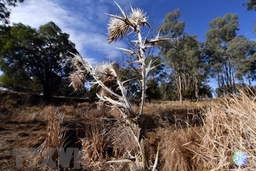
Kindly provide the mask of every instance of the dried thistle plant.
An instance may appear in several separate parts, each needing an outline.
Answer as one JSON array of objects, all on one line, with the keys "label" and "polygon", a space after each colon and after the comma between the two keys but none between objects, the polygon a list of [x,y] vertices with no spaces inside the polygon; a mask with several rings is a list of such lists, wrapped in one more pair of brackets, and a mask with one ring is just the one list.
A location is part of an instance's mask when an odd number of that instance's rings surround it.
[{"label": "dried thistle plant", "polygon": [[143,107],[145,98],[146,84],[146,80],[148,73],[152,70],[158,66],[154,66],[154,61],[150,61],[146,66],[146,58],[145,53],[146,49],[154,45],[158,42],[162,41],[171,40],[168,38],[160,38],[158,33],[158,35],[154,38],[152,39],[148,39],[148,37],[142,38],[141,31],[141,27],[145,26],[146,24],[150,29],[150,26],[147,20],[146,13],[144,13],[142,9],[136,8],[132,8],[131,6],[131,11],[129,15],[126,14],[119,5],[115,2],[119,9],[120,9],[122,16],[109,14],[110,18],[108,26],[108,35],[109,33],[108,42],[111,43],[112,41],[116,41],[120,38],[121,39],[126,35],[129,30],[137,36],[137,40],[133,41],[135,42],[135,46],[132,50],[123,48],[119,49],[131,55],[136,57],[136,62],[140,65],[141,85],[141,100],[140,111],[139,115],[143,114]]},{"label": "dried thistle plant", "polygon": [[146,36],[143,40],[141,33],[141,27],[146,25],[150,28],[146,15],[141,9],[131,7],[131,11],[129,15],[124,12],[120,6],[116,3],[121,12],[122,16],[109,14],[110,18],[108,26],[108,43],[121,39],[127,35],[129,31],[134,34],[137,38],[134,45],[135,46],[132,50],[123,48],[119,49],[125,52],[136,57],[136,61],[133,61],[139,64],[139,69],[141,77],[140,84],[141,82],[141,102],[139,114],[135,114],[128,99],[124,84],[130,80],[121,81],[118,75],[113,63],[107,63],[101,64],[93,68],[88,62],[78,55],[74,55],[72,63],[75,68],[75,72],[71,74],[70,78],[72,86],[76,89],[82,88],[87,76],[90,75],[94,80],[93,84],[97,85],[100,90],[97,95],[101,102],[104,102],[110,106],[119,110],[122,117],[131,133],[133,140],[137,146],[138,152],[132,157],[136,160],[130,160],[130,170],[146,170],[148,169],[143,140],[141,137],[140,128],[137,120],[143,113],[143,109],[145,98],[147,76],[150,71],[155,68],[154,61],[150,61],[147,65],[145,51],[150,47],[161,41],[169,40],[169,38],[160,38],[158,34],[154,39],[148,39]]}]

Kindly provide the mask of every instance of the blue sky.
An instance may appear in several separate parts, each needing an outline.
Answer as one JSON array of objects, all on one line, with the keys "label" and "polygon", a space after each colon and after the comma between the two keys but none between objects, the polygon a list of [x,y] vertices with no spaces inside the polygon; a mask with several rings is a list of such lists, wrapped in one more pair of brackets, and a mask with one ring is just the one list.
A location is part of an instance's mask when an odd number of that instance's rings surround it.
[{"label": "blue sky", "polygon": [[[68,33],[72,42],[76,44],[77,49],[82,56],[86,58],[94,64],[101,62],[108,59],[115,60],[119,60],[122,55],[120,51],[116,48],[123,47],[127,47],[125,40],[109,44],[107,42],[107,25],[109,18],[105,13],[116,14],[120,14],[119,10],[113,0],[29,0],[25,0],[24,3],[18,4],[18,7],[12,9],[10,19],[11,23],[16,23],[21,22],[34,28],[38,28],[39,26],[51,21],[55,22],[62,30],[64,32]],[[252,11],[247,11],[245,6],[242,5],[247,1],[245,0],[161,0],[140,0],[115,0],[125,11],[129,12],[130,6],[142,8],[147,14],[148,20],[155,31],[162,23],[166,14],[179,8],[181,12],[181,16],[180,20],[185,22],[186,26],[185,30],[188,34],[197,35],[199,41],[205,41],[206,32],[209,28],[210,22],[217,17],[222,17],[228,13],[235,13],[238,15],[240,26],[240,30],[238,31],[238,35],[243,35],[252,40],[255,40],[256,33],[253,32],[254,22],[256,19],[256,12]]]},{"label": "blue sky", "polygon": [[[11,23],[16,23],[21,22],[32,27],[37,28],[41,25],[45,24],[50,21],[54,22],[61,28],[63,32],[70,34],[70,39],[75,43],[78,50],[84,57],[88,58],[91,62],[96,63],[100,62],[109,58],[114,60],[120,57],[121,53],[116,47],[126,47],[125,40],[110,44],[107,43],[107,25],[109,18],[105,13],[120,14],[113,0],[29,0],[25,0],[24,3],[19,4],[17,8],[13,8],[10,19]],[[205,41],[205,36],[206,32],[209,28],[209,22],[218,17],[222,17],[228,13],[236,13],[239,18],[240,26],[239,35],[244,35],[250,39],[255,40],[255,33],[253,32],[254,22],[256,19],[256,12],[252,11],[248,12],[243,4],[245,0],[190,0],[159,0],[155,1],[151,0],[143,0],[139,1],[135,0],[116,0],[125,11],[129,12],[130,6],[142,8],[147,14],[148,19],[153,28],[156,30],[162,23],[166,14],[178,8],[181,10],[181,16],[180,20],[184,21],[186,25],[186,32],[193,35],[197,35],[199,41]]]}]

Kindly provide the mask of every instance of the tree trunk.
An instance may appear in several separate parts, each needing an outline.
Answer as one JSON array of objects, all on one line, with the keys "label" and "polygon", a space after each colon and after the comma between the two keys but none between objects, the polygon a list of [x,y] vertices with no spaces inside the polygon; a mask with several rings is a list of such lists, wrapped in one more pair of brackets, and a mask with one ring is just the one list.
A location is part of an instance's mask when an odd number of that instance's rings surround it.
[{"label": "tree trunk", "polygon": [[195,80],[195,97],[198,101],[199,97],[199,94],[198,81],[196,77]]},{"label": "tree trunk", "polygon": [[182,88],[181,77],[179,74],[178,80],[178,84],[179,84],[178,88],[180,101],[180,103],[183,107],[183,101],[182,92]]},{"label": "tree trunk", "polygon": [[43,85],[43,96],[44,100],[46,103],[50,103],[52,99],[52,93],[50,89],[47,85]]}]

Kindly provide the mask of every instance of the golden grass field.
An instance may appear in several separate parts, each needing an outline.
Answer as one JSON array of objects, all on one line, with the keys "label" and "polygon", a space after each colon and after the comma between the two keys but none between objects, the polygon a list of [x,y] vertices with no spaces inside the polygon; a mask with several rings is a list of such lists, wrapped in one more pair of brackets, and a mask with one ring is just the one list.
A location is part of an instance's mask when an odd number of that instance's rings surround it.
[{"label": "golden grass field", "polygon": [[[159,159],[157,163],[157,170],[162,171],[199,171],[218,170],[222,171],[231,170],[241,170],[252,171],[256,170],[256,105],[254,101],[254,97],[249,97],[241,92],[240,96],[220,99],[212,99],[196,102],[191,102],[185,101],[183,107],[177,102],[167,101],[146,103],[144,113],[139,122],[142,131],[142,135],[145,140],[146,152],[149,167],[153,165],[156,157],[156,152],[159,151]],[[97,110],[95,104],[83,103],[78,104],[71,102],[56,106],[50,105],[44,105],[38,98],[26,94],[1,92],[0,101],[0,170],[17,170],[15,163],[15,158],[12,153],[13,148],[35,148],[40,149],[37,153],[33,154],[33,167],[29,166],[28,161],[29,155],[25,156],[22,170],[72,170],[72,168],[59,168],[53,169],[45,167],[40,167],[38,165],[49,152],[47,149],[66,146],[79,148],[83,153],[81,160],[84,164],[80,170],[127,170],[127,163],[108,163],[114,159],[123,159],[128,157],[133,151],[135,146],[125,125],[118,117],[118,111],[107,109],[104,111]],[[247,162],[238,167],[233,160],[234,153],[238,151],[241,151],[247,154]]]}]

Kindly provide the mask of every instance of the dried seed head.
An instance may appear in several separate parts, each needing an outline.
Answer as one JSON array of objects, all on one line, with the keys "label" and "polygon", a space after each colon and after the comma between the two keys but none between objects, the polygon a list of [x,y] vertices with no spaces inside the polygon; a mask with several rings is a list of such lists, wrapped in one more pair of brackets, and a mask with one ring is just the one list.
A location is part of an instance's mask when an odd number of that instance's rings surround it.
[{"label": "dried seed head", "polygon": [[84,88],[85,79],[87,75],[84,74],[84,73],[77,71],[73,72],[69,77],[69,78],[71,82],[71,84],[75,90],[83,90]]},{"label": "dried seed head", "polygon": [[114,64],[112,63],[103,63],[105,64],[98,65],[95,70],[95,75],[97,78],[98,79],[102,81],[106,86],[116,84],[116,80],[117,76],[116,72],[114,68]]},{"label": "dried seed head", "polygon": [[111,17],[108,24],[108,35],[109,35],[108,39],[107,39],[110,44],[113,41],[117,41],[118,38],[122,39],[127,33],[129,29],[129,25],[122,20],[114,17]]},{"label": "dried seed head", "polygon": [[147,23],[146,14],[147,13],[144,13],[142,9],[138,8],[133,9],[131,6],[131,10],[130,17],[129,17],[131,21],[133,21],[135,25],[143,25]]},{"label": "dried seed head", "polygon": [[72,64],[75,68],[77,70],[82,71],[86,73],[90,73],[92,70],[92,68],[87,61],[83,61],[85,60],[79,55],[75,55],[73,59],[72,60]]},{"label": "dried seed head", "polygon": [[74,55],[74,58],[72,60],[72,65],[74,66],[75,70],[69,77],[71,84],[75,90],[80,90],[84,89],[84,84],[88,75],[91,74],[92,70],[91,64],[90,66],[89,63],[83,60],[83,58],[79,55]]},{"label": "dried seed head", "polygon": [[85,68],[83,66],[83,61],[81,60],[82,59],[76,56],[72,59],[72,65],[77,68],[84,70]]}]

